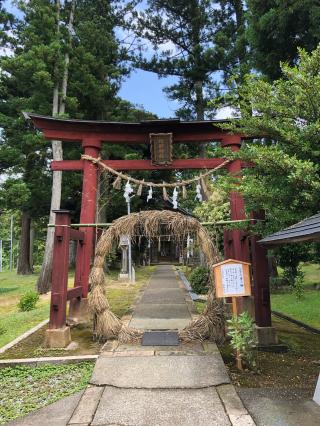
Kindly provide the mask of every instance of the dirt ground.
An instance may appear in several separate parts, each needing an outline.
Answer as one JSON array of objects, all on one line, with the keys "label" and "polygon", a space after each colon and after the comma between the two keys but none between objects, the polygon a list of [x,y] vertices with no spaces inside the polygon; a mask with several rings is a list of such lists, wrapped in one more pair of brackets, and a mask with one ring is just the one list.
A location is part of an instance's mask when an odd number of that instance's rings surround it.
[{"label": "dirt ground", "polygon": [[255,371],[246,370],[241,372],[235,368],[234,361],[230,346],[224,345],[221,350],[224,360],[226,363],[233,383],[237,386],[247,388],[273,388],[274,390],[283,394],[292,395],[296,393],[308,397],[312,396],[313,394],[320,369],[320,335],[311,333],[284,320],[273,317],[273,324],[276,328],[280,342],[288,345],[288,351],[285,353],[276,353],[255,351],[254,355],[257,366]]}]

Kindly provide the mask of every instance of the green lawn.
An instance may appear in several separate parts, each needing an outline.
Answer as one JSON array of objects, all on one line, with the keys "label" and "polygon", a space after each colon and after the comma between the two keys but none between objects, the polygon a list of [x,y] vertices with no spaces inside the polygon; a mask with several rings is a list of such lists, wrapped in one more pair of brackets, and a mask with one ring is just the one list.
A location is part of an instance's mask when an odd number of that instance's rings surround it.
[{"label": "green lawn", "polygon": [[[275,293],[271,295],[271,303],[272,309],[292,317],[316,328],[320,328],[320,290],[316,290],[315,286],[320,283],[320,265],[317,264],[306,263],[302,265],[302,270],[305,274],[304,281],[305,288],[302,300],[298,300],[294,294],[289,291],[284,293]],[[279,270],[280,274],[283,271]]]},{"label": "green lawn", "polygon": [[277,294],[271,294],[271,302],[272,310],[280,312],[289,316],[293,318],[320,329],[320,291],[314,290],[306,290],[302,299],[298,301],[295,295],[291,293]]},{"label": "green lawn", "polygon": [[320,286],[320,266],[319,264],[305,263],[302,267],[302,271],[303,271],[305,275],[304,282],[306,286],[313,286],[319,284]]},{"label": "green lawn", "polygon": [[30,290],[34,290],[37,277],[37,275],[32,275],[24,276],[18,275],[14,272],[2,272],[0,275],[0,348],[26,331],[39,323],[48,317],[49,309],[49,300],[48,296],[42,296],[37,304],[37,308],[28,312],[20,312],[17,305],[22,294]]},{"label": "green lawn", "polygon": [[[41,296],[36,309],[26,312],[20,312],[17,305],[22,294],[35,288],[35,284],[37,279],[37,275],[23,276],[18,275],[14,272],[2,272],[0,275],[0,348],[10,342],[23,333],[47,318],[49,314],[49,306],[50,294]],[[155,267],[144,267],[136,269],[136,284],[130,284],[117,281],[118,272],[114,271],[107,275],[107,296],[113,312],[120,317],[129,312],[132,304],[139,290],[148,281]],[[73,284],[73,274],[70,272],[69,279],[69,286]]]},{"label": "green lawn", "polygon": [[[91,376],[93,368],[93,363],[84,363],[64,365],[44,365],[37,367],[30,367],[22,366],[2,369],[0,377],[0,423],[2,424],[42,407],[52,403],[62,398],[73,394],[85,388]],[[50,418],[47,422],[50,423]]]}]

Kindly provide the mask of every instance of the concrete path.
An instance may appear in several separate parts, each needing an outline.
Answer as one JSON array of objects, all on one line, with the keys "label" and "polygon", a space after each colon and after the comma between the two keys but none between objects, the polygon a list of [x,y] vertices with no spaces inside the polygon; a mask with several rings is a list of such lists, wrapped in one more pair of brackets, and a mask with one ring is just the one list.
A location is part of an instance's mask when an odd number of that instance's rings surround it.
[{"label": "concrete path", "polygon": [[[179,346],[147,346],[123,344],[116,342],[107,342],[96,364],[90,384],[84,392],[64,399],[8,424],[17,426],[149,426],[255,426],[311,426],[320,424],[320,408],[310,401],[282,399],[273,392],[269,395],[266,389],[238,389],[240,395],[253,416],[254,421],[244,406],[229,378],[217,346],[213,343],[205,343],[179,344]],[[179,283],[171,266],[159,266],[134,311],[131,325],[147,329],[172,329],[181,328],[191,320],[192,304],[187,294]]]},{"label": "concrete path", "polygon": [[[95,426],[110,425],[135,426],[204,426],[255,425],[250,416],[243,406],[230,381],[220,354],[215,344],[180,344],[176,346],[147,346],[118,344],[110,342],[105,347],[97,362],[90,382],[90,386],[84,394],[68,425],[91,425]],[[136,305],[129,325],[147,330],[180,329],[189,323],[192,318],[192,302],[188,293],[171,266],[161,265],[156,270],[142,296]]]},{"label": "concrete path", "polygon": [[177,277],[172,266],[164,265],[159,265],[152,276],[148,286],[145,291],[141,299],[136,305],[130,325],[133,327],[147,330],[150,329],[182,329],[190,322],[191,318],[190,312],[188,308],[189,296],[185,288],[182,283],[178,282]]},{"label": "concrete path", "polygon": [[[61,419],[63,425],[82,426],[194,426],[251,426],[255,424],[242,403],[229,379],[226,369],[217,346],[213,343],[200,343],[180,344],[176,346],[147,346],[123,344],[116,342],[107,342],[97,362],[89,385],[76,405],[72,405],[68,412],[68,421]],[[136,306],[130,324],[146,330],[155,329],[177,329],[182,328],[191,321],[192,301],[171,266],[158,266],[148,286]],[[43,423],[44,411],[32,415],[32,426],[50,425],[50,418],[55,416],[48,406],[49,422]],[[24,418],[15,425],[27,426]]]},{"label": "concrete path", "polygon": [[220,354],[215,344],[205,344],[195,343],[169,347],[144,347],[133,345],[106,346],[97,363],[89,386],[69,421],[68,425],[80,425],[105,426],[109,425],[128,426],[254,426],[255,424],[242,403],[230,381]]}]

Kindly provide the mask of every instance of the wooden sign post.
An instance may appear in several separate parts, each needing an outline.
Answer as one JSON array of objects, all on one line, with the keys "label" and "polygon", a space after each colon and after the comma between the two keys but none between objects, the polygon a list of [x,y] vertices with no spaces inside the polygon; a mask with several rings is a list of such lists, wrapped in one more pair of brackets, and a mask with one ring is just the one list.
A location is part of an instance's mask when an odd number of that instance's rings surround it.
[{"label": "wooden sign post", "polygon": [[[238,311],[236,297],[251,296],[251,291],[250,268],[250,263],[229,259],[228,259],[213,266],[216,292],[216,297],[219,298],[232,297],[232,309],[233,315],[238,316]],[[238,369],[242,369],[242,363],[239,351],[237,349],[236,357]]]}]

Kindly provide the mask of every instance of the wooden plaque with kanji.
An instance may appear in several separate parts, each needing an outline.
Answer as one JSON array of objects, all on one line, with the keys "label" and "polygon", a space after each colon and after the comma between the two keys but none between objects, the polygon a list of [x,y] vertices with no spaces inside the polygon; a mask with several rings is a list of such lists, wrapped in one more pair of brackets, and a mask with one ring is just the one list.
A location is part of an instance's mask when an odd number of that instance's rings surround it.
[{"label": "wooden plaque with kanji", "polygon": [[228,259],[213,266],[216,292],[216,298],[250,296],[251,294],[250,265],[250,263],[235,260],[231,259]]},{"label": "wooden plaque with kanji", "polygon": [[151,155],[151,160],[153,165],[168,165],[172,163],[172,133],[150,133]]}]

